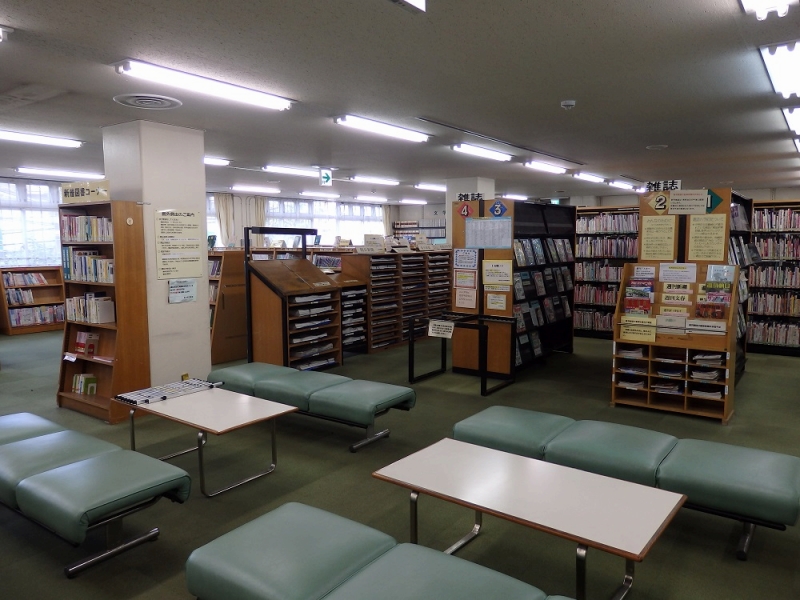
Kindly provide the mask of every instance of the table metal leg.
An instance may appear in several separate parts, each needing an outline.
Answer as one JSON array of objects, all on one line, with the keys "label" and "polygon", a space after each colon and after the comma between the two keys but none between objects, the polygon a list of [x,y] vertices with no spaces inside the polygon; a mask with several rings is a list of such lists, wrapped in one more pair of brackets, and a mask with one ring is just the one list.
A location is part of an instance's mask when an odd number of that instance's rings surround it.
[{"label": "table metal leg", "polygon": [[272,461],[270,465],[266,470],[217,490],[212,492],[207,492],[205,482],[204,459],[204,447],[207,441],[207,433],[203,431],[198,432],[197,443],[197,447],[199,462],[200,488],[203,495],[207,497],[213,497],[249,482],[270,474],[275,470],[277,463],[276,428],[276,419],[271,419],[271,439]]},{"label": "table metal leg", "polygon": [[[135,430],[135,421],[134,417],[135,413],[135,408],[132,408],[129,413],[130,423],[130,448],[132,451],[136,451]],[[193,446],[192,447],[166,455],[158,458],[158,460],[168,460],[197,450],[197,447]]]},{"label": "table metal leg", "polygon": [[453,554],[465,546],[479,535],[482,525],[482,512],[475,510],[475,520],[472,529],[462,538],[447,549],[445,551],[446,554]]},{"label": "table metal leg", "polygon": [[576,560],[576,600],[586,600],[586,559],[588,550],[587,546],[579,544],[577,547]]},{"label": "table metal leg", "polygon": [[612,597],[612,600],[622,600],[627,594],[633,585],[635,570],[635,562],[629,559],[626,559],[626,572],[622,583],[615,593]]}]

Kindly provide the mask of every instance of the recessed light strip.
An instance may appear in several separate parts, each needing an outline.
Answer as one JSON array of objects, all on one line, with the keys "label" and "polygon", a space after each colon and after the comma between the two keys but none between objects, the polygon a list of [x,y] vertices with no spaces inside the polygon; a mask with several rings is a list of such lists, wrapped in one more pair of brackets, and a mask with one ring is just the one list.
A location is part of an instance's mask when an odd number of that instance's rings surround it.
[{"label": "recessed light strip", "polygon": [[291,101],[274,95],[195,75],[151,64],[129,59],[113,65],[117,73],[219,98],[225,100],[231,100],[250,105],[277,110],[285,110],[291,108]]},{"label": "recessed light strip", "polygon": [[527,196],[511,194],[505,194],[501,197],[504,199],[512,200],[517,201],[524,201],[529,200]]},{"label": "recessed light strip", "polygon": [[78,148],[82,146],[83,142],[81,141],[55,137],[1,130],[0,133],[0,140],[12,141],[69,148]]},{"label": "recessed light strip", "polygon": [[588,173],[584,173],[580,172],[582,173],[577,173],[573,174],[573,177],[582,180],[594,183],[604,183],[604,178],[597,175],[592,174]]},{"label": "recessed light strip", "polygon": [[464,143],[452,146],[452,150],[462,153],[503,162],[510,161],[512,156],[508,154],[468,144],[462,144]]},{"label": "recessed light strip", "polygon": [[366,202],[371,202],[384,203],[388,202],[388,199],[384,197],[370,196],[365,196],[359,195],[355,196],[355,200]]},{"label": "recessed light strip", "polygon": [[427,201],[426,200],[418,199],[408,199],[406,198],[399,201],[401,204],[418,205],[426,205]]},{"label": "recessed light strip", "polygon": [[8,27],[4,26],[0,26],[0,42],[6,41],[8,37],[8,34],[13,33],[15,29]]},{"label": "recessed light strip", "polygon": [[793,130],[795,134],[800,135],[800,107],[793,108],[784,108],[783,111],[788,127]]},{"label": "recessed light strip", "polygon": [[64,170],[21,167],[16,169],[17,172],[24,174],[49,177],[67,178],[78,181],[85,180],[97,180],[104,179],[105,175],[96,173],[68,171]]},{"label": "recessed light strip", "polygon": [[441,192],[446,192],[447,190],[446,185],[426,183],[417,183],[414,187],[421,190]]},{"label": "recessed light strip", "polygon": [[358,183],[364,183],[381,185],[394,186],[399,185],[399,181],[374,177],[366,176],[354,176],[350,177],[350,181]]},{"label": "recessed light strip", "polygon": [[266,194],[278,194],[282,191],[280,189],[271,187],[254,186],[244,185],[235,185],[231,187],[232,191],[244,192],[248,192]]},{"label": "recessed light strip", "polygon": [[320,198],[324,199],[335,200],[341,196],[339,194],[322,192],[304,191],[299,193],[300,195],[310,197]]},{"label": "recessed light strip", "polygon": [[618,188],[628,190],[634,190],[634,186],[630,184],[620,181],[612,181],[607,184],[609,185]]},{"label": "recessed light strip", "polygon": [[395,126],[365,118],[352,115],[343,115],[345,116],[335,118],[334,123],[346,126],[352,128],[418,143],[428,141],[429,137],[427,134]]},{"label": "recessed light strip", "polygon": [[314,178],[319,178],[319,171],[314,169],[306,169],[273,165],[267,165],[262,168],[266,172],[305,177]]}]

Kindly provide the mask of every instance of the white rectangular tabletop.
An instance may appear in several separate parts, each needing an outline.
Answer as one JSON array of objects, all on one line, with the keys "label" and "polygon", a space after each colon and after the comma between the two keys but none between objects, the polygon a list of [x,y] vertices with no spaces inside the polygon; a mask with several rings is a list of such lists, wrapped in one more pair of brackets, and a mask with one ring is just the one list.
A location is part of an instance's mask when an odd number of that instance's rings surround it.
[{"label": "white rectangular tabletop", "polygon": [[685,501],[686,496],[450,439],[444,439],[432,445],[375,472],[374,476],[412,490],[440,498],[525,525],[633,560],[640,561]]},{"label": "white rectangular tabletop", "polygon": [[137,405],[134,408],[143,412],[160,416],[195,428],[210,433],[218,435],[259,422],[272,419],[297,410],[295,407],[218,388],[213,388],[153,403]]}]

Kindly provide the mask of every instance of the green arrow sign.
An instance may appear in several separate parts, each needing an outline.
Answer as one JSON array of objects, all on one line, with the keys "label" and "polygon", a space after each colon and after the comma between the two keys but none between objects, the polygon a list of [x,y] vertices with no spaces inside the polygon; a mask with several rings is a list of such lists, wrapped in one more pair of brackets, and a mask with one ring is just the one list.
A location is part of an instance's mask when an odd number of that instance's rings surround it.
[{"label": "green arrow sign", "polygon": [[332,186],[332,171],[327,169],[319,169],[319,181],[321,186]]}]

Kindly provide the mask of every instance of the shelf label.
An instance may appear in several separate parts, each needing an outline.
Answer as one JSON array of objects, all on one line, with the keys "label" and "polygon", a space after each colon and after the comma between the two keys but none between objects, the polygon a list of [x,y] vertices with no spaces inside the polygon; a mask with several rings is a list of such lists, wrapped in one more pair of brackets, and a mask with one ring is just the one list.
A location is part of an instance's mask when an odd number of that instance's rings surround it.
[{"label": "shelf label", "polygon": [[455,323],[453,322],[437,320],[429,320],[428,336],[442,338],[451,339],[453,334]]},{"label": "shelf label", "polygon": [[64,354],[63,360],[69,362],[75,362],[77,358],[78,357],[74,354],[68,352]]}]

